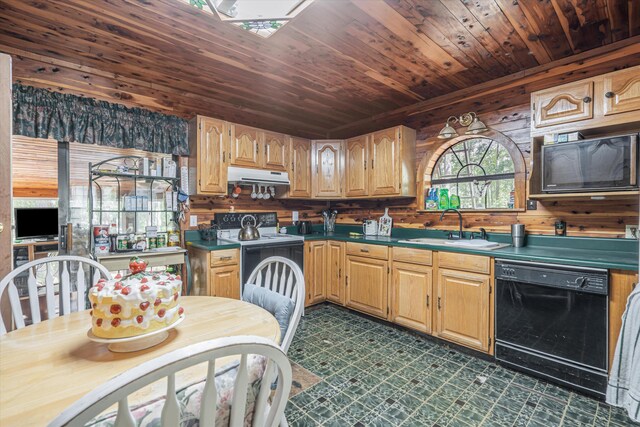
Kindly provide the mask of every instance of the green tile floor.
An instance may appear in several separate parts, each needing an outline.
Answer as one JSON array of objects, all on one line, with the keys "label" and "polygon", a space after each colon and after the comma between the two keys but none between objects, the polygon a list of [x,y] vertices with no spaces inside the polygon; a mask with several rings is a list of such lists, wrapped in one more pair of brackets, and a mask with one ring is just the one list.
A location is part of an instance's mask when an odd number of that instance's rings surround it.
[{"label": "green tile floor", "polygon": [[365,317],[331,305],[323,305],[308,310],[301,322],[289,352],[291,360],[321,378],[319,382],[291,398],[285,410],[289,424],[293,426],[517,426],[539,427],[562,426],[607,426],[618,427],[634,425],[622,410],[584,396],[460,352],[446,345]]}]

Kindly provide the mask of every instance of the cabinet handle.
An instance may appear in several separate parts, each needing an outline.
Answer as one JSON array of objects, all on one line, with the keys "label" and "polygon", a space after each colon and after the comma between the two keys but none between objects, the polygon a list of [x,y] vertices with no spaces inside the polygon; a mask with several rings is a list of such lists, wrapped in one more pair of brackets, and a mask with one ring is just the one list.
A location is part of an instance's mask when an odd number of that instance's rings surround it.
[{"label": "cabinet handle", "polygon": [[223,161],[223,163],[226,163],[226,152],[223,151],[222,155]]},{"label": "cabinet handle", "polygon": [[426,305],[428,309],[429,306],[429,301],[430,303],[429,299],[429,295],[427,295],[426,298]]},{"label": "cabinet handle", "polygon": [[367,163],[365,159],[364,164],[364,170],[368,169],[367,168]]},{"label": "cabinet handle", "polygon": [[225,257],[220,257],[219,259],[220,261],[224,261],[231,260],[232,258],[232,256],[223,256]]},{"label": "cabinet handle", "polygon": [[346,283],[345,286],[348,286],[349,284],[349,280],[348,276],[345,276]]},{"label": "cabinet handle", "polygon": [[439,311],[441,308],[441,297],[438,297],[437,302],[437,307]]},{"label": "cabinet handle", "polygon": [[612,98],[616,95],[614,94],[616,93],[609,91],[605,93],[605,97],[608,98]]},{"label": "cabinet handle", "polygon": [[259,147],[256,143],[256,154],[259,154]]},{"label": "cabinet handle", "polygon": [[590,103],[592,100],[592,98],[588,96],[587,96],[583,98],[583,102],[586,103]]},{"label": "cabinet handle", "polygon": [[375,160],[371,159],[371,169],[375,168],[374,167],[374,161]]},{"label": "cabinet handle", "polygon": [[338,278],[342,277],[341,276],[341,269],[339,269],[338,272]]},{"label": "cabinet handle", "polygon": [[363,248],[359,251],[366,253],[369,253],[369,249]]}]

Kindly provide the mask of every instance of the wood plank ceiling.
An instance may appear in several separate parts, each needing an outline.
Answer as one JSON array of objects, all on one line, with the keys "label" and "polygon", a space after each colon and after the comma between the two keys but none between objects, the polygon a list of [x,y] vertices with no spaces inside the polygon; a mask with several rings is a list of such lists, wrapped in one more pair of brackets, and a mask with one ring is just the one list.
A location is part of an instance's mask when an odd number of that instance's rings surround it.
[{"label": "wood plank ceiling", "polygon": [[351,123],[544,64],[640,34],[639,1],[630,0],[318,0],[271,37],[265,40],[177,0],[17,0],[0,2],[0,50],[14,55],[14,78],[26,84],[105,99],[187,117],[203,114],[307,137],[322,137]]}]

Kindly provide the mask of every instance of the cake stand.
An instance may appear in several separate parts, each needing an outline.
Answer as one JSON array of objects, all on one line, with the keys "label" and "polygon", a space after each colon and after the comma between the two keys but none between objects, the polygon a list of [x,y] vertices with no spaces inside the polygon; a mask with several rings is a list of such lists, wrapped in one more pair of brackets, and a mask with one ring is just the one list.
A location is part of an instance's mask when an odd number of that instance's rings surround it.
[{"label": "cake stand", "polygon": [[90,340],[95,342],[108,344],[108,348],[110,351],[118,353],[133,352],[149,348],[159,344],[166,340],[169,335],[169,330],[175,327],[184,320],[184,313],[173,323],[163,328],[144,334],[132,337],[118,338],[104,338],[98,337],[93,334],[91,328],[87,333],[87,335]]}]

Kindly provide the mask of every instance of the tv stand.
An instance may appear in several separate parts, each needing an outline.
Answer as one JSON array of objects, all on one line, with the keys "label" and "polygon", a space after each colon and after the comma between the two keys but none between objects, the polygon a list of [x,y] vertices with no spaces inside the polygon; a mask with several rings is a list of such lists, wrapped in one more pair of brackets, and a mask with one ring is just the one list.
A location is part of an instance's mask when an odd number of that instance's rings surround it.
[{"label": "tv stand", "polygon": [[58,239],[32,239],[30,240],[26,240],[13,244],[13,250],[14,268],[31,261],[49,256],[51,254],[55,255],[59,252]]}]

